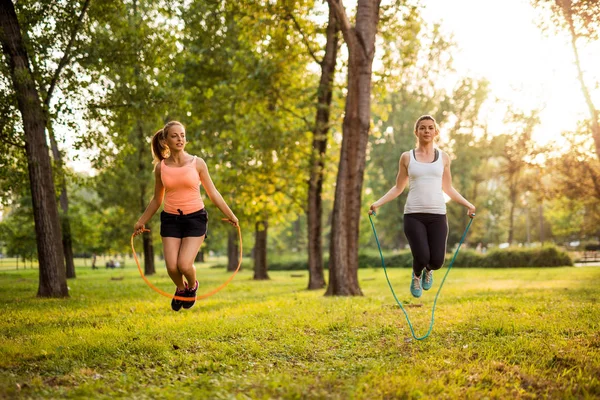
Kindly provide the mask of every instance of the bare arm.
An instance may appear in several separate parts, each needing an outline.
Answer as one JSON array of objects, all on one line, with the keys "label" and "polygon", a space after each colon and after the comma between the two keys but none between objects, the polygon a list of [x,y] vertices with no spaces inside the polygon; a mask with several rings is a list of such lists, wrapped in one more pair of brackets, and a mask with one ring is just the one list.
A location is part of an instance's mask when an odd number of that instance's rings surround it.
[{"label": "bare arm", "polygon": [[444,170],[442,180],[442,188],[445,193],[454,201],[464,206],[468,209],[468,215],[471,216],[475,213],[476,209],[475,206],[468,201],[453,187],[452,182],[451,172],[450,163],[451,165],[450,159],[446,153],[442,153],[444,164]]},{"label": "bare arm", "polygon": [[213,203],[227,216],[228,222],[237,227],[239,222],[236,216],[231,210],[221,195],[216,188],[210,176],[207,165],[203,159],[197,157],[196,165],[202,184],[204,187],[208,196]]},{"label": "bare arm", "polygon": [[399,161],[399,170],[396,179],[396,184],[382,197],[371,205],[369,213],[373,214],[376,210],[378,208],[390,201],[398,197],[404,190],[409,181],[408,174],[409,153],[405,151],[402,155]]},{"label": "bare arm", "polygon": [[138,220],[134,226],[134,231],[136,235],[142,233],[146,223],[148,222],[160,207],[163,201],[164,195],[164,187],[162,183],[161,176],[160,168],[161,164],[157,163],[154,170],[155,181],[155,185],[154,194],[145,211],[142,215]]}]

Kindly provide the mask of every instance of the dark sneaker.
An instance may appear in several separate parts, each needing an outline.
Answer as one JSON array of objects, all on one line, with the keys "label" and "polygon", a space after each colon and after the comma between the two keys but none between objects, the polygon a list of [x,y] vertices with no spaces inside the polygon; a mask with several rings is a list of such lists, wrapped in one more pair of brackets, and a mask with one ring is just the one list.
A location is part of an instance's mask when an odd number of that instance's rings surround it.
[{"label": "dark sneaker", "polygon": [[189,289],[191,288],[186,288],[185,294],[184,296],[193,299],[190,301],[185,301],[181,303],[183,303],[183,307],[184,309],[188,309],[192,307],[195,303],[196,299],[196,293],[199,285],[197,280],[194,287],[195,288]]},{"label": "dark sneaker", "polygon": [[433,278],[433,271],[432,271],[425,269],[424,271],[424,275],[422,283],[422,289],[424,290],[430,290],[434,281]]},{"label": "dark sneaker", "polygon": [[[177,299],[173,298],[171,304],[172,309],[175,311],[179,311],[182,307],[184,302],[180,300],[175,300]],[[176,289],[175,293],[175,297],[176,296],[184,297],[186,293],[187,289],[183,289],[183,290]]]},{"label": "dark sneaker", "polygon": [[416,277],[413,271],[412,278],[410,288],[411,293],[414,297],[418,298],[421,297],[422,293],[421,281],[421,277]]}]

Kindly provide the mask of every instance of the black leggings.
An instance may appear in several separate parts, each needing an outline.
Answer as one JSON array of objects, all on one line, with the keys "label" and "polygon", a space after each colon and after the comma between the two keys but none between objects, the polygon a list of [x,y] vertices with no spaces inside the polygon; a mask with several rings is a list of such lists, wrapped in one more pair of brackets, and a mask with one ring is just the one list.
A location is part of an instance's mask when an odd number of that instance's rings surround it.
[{"label": "black leggings", "polygon": [[413,257],[413,271],[416,276],[420,276],[424,268],[431,270],[437,270],[441,268],[445,260],[446,246],[448,231],[448,227],[446,215],[442,214],[418,213],[404,215],[404,231],[409,243]]}]

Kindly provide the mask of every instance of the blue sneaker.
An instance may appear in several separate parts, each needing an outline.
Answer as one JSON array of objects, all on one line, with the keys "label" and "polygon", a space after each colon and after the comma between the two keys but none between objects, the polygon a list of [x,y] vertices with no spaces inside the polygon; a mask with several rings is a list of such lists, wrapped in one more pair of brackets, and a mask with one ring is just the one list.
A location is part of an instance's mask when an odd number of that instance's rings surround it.
[{"label": "blue sneaker", "polygon": [[434,281],[433,276],[433,271],[431,271],[427,269],[424,270],[424,275],[422,283],[422,289],[424,290],[430,290]]},{"label": "blue sneaker", "polygon": [[421,282],[421,277],[416,277],[413,271],[411,284],[410,286],[410,290],[412,295],[417,298],[421,297],[422,293]]}]

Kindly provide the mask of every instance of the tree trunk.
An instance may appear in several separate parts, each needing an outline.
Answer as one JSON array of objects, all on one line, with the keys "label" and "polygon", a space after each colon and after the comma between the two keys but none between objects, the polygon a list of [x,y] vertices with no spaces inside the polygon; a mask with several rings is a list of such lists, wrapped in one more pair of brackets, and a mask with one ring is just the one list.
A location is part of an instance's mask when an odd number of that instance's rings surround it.
[{"label": "tree trunk", "polygon": [[72,240],[69,215],[68,212],[69,207],[65,173],[63,169],[64,165],[61,152],[60,152],[51,123],[48,123],[48,132],[50,140],[52,154],[56,164],[56,171],[58,176],[60,195],[59,201],[62,212],[61,220],[63,252],[64,252],[66,271],[66,275],[67,279],[76,277],[72,247]]},{"label": "tree trunk", "polygon": [[[152,275],[156,272],[155,269],[154,254],[152,236],[152,231],[148,232],[144,232],[142,236],[143,236],[144,260],[144,275]],[[150,230],[150,225],[146,223],[146,228]]]},{"label": "tree trunk", "polygon": [[[66,214],[63,207],[63,215],[61,219],[63,253],[64,251],[66,277],[70,279],[76,278],[76,275],[74,263],[74,257],[72,247],[72,237],[70,225],[70,221],[67,212]],[[62,207],[62,203],[63,193],[66,198],[66,187],[64,192],[61,193],[61,209]],[[67,210],[68,212],[68,205]]]},{"label": "tree trunk", "polygon": [[308,289],[312,290],[324,288],[325,284],[323,267],[322,236],[322,189],[324,177],[324,159],[326,151],[332,96],[332,90],[338,47],[338,27],[335,17],[335,12],[330,5],[329,10],[329,20],[327,28],[327,38],[324,57],[321,63],[321,75],[319,88],[315,128],[313,132],[313,149],[311,157],[311,167],[309,183],[307,216],[308,222],[308,258],[309,278]]},{"label": "tree trunk", "polygon": [[[72,247],[72,238],[70,226],[70,221],[68,213],[68,199],[65,174],[63,167],[64,163],[56,141],[51,121],[47,119],[47,127],[50,139],[52,154],[57,166],[56,170],[59,175],[58,177],[60,194],[60,204],[62,211],[61,225],[62,227],[62,241],[65,260],[67,278],[76,278]],[[68,64],[71,57],[71,50],[77,34],[81,27],[84,17],[89,6],[90,0],[86,0],[83,5],[76,24],[73,27],[68,44],[64,50],[63,56],[58,65],[49,85],[44,102],[46,112],[49,112],[50,103],[55,89],[59,81],[62,70]]]},{"label": "tree trunk", "polygon": [[200,263],[204,263],[205,261],[205,257],[204,246],[202,246],[196,256],[194,261]]},{"label": "tree trunk", "polygon": [[343,136],[334,202],[329,267],[329,283],[326,295],[363,295],[358,283],[358,254],[359,220],[362,213],[361,198],[366,158],[366,151],[371,118],[370,105],[372,68],[375,46],[375,39],[379,16],[379,0],[358,0],[356,25],[352,28],[340,0],[329,0],[330,6],[334,7],[348,48],[348,84],[343,127]]},{"label": "tree trunk", "polygon": [[254,261],[254,280],[265,280],[270,279],[267,272],[267,234],[268,222],[266,221],[260,221],[256,223],[255,232]]},{"label": "tree trunk", "polygon": [[60,221],[57,206],[48,145],[45,133],[46,120],[38,92],[29,66],[29,62],[13,3],[9,0],[0,0],[0,41],[9,66],[14,89],[22,117],[25,137],[25,144],[32,198],[39,264],[39,282],[38,297],[68,297],[63,251],[62,247]]},{"label": "tree trunk", "polygon": [[[145,177],[144,172],[146,169],[145,157],[147,156],[147,143],[142,120],[138,118],[136,121],[135,132],[137,132],[137,142],[139,147],[138,156],[138,165],[137,176],[140,181],[139,189],[141,213],[145,212],[146,206],[145,198],[146,190]],[[153,275],[155,271],[154,253],[152,237],[152,231],[147,223],[146,228],[151,231],[143,233],[144,265],[145,275]],[[138,22],[139,17],[138,12],[138,2],[134,0],[132,6],[133,12],[129,20],[130,26],[135,30],[139,29]],[[143,80],[141,71],[139,65],[135,63],[134,68],[134,74],[137,83]],[[141,57],[139,50],[140,44],[136,36],[134,48],[138,57]],[[141,109],[136,109],[139,116],[141,114]],[[139,108],[139,103],[136,103],[137,108]],[[138,96],[137,92],[134,96]]]},{"label": "tree trunk", "polygon": [[511,189],[510,198],[509,224],[508,241],[509,245],[512,245],[513,241],[514,223],[514,213],[516,206],[516,199],[517,195],[515,190]]},{"label": "tree trunk", "polygon": [[239,241],[237,231],[233,231],[228,233],[228,245],[227,249],[228,259],[227,271],[232,272],[236,270],[239,263],[239,250],[238,252],[239,245]]},{"label": "tree trunk", "polygon": [[539,219],[539,228],[540,232],[539,236],[540,238],[540,242],[543,246],[545,240],[544,229],[544,221],[543,204],[543,200],[540,200],[539,207],[538,205]]}]

